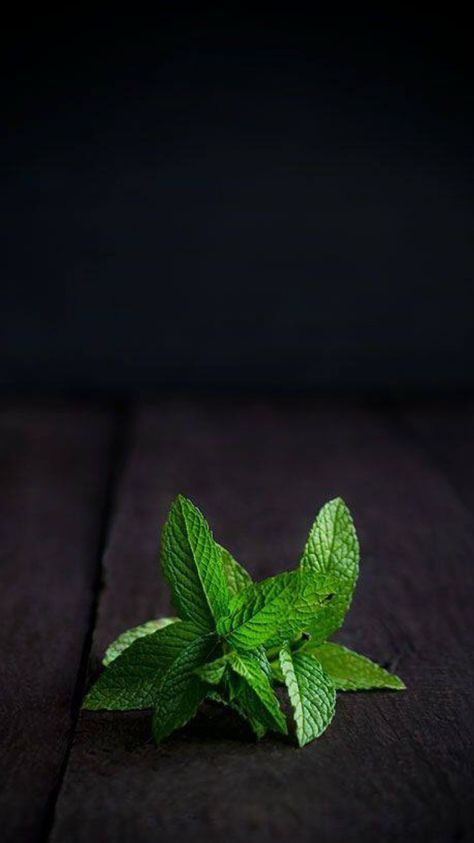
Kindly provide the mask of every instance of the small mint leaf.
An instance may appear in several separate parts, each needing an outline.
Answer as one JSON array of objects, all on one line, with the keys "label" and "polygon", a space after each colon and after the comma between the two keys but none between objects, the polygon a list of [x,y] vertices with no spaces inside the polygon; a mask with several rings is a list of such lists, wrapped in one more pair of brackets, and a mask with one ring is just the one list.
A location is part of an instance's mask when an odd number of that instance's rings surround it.
[{"label": "small mint leaf", "polygon": [[303,648],[304,652],[311,653],[317,658],[326,674],[331,678],[337,690],[346,691],[381,689],[403,690],[407,687],[400,678],[381,667],[364,656],[356,653],[341,645],[332,642],[328,642],[315,647],[310,640]]},{"label": "small mint leaf", "polygon": [[195,671],[201,680],[211,685],[218,685],[221,681],[226,671],[228,663],[227,655],[199,667]]},{"label": "small mint leaf", "polygon": [[[277,731],[283,734],[287,734],[287,724],[277,698],[271,685],[269,675],[271,671],[264,653],[260,650],[255,653],[241,653],[233,652],[228,655],[229,663],[233,671],[241,677],[253,693],[249,695],[244,685],[237,686],[238,692],[236,698],[238,704],[243,706],[244,710],[249,712],[254,719],[262,725]],[[257,697],[259,705],[255,705],[254,695]]]},{"label": "small mint leaf", "polygon": [[163,618],[152,620],[138,626],[128,629],[109,645],[106,651],[102,662],[104,666],[108,666],[126,649],[137,639],[151,634],[179,620],[178,618]]},{"label": "small mint leaf", "polygon": [[235,674],[232,679],[233,698],[230,705],[240,716],[248,722],[257,739],[262,739],[269,730],[280,731],[278,723],[274,724],[273,718],[269,714],[267,710],[260,700],[258,696],[245,679]]},{"label": "small mint leaf", "polygon": [[280,666],[288,691],[294,714],[298,744],[301,747],[318,737],[329,725],[334,715],[336,695],[334,685],[324,672],[321,666],[313,655],[305,654],[300,651],[292,653],[288,645],[284,645],[280,653]]},{"label": "small mint leaf", "polygon": [[[213,690],[208,692],[207,698],[232,709],[243,719],[247,721],[258,739],[262,738],[267,731],[267,727],[262,723],[256,719],[255,714],[257,710],[261,713],[263,707],[258,698],[244,680],[240,676],[234,675],[232,679],[234,699],[230,700],[217,691]],[[267,716],[264,709],[263,716]]]},{"label": "small mint leaf", "polygon": [[331,602],[318,617],[316,623],[307,629],[321,643],[341,626],[350,605],[359,570],[359,547],[356,533],[350,512],[341,498],[336,498],[323,506],[318,515],[310,532],[300,564],[302,570],[317,576],[327,576],[332,577],[336,585],[334,597]]},{"label": "small mint leaf", "polygon": [[201,512],[188,500],[180,495],[173,501],[162,535],[161,563],[163,572],[172,592],[173,604],[182,618],[193,622],[205,632],[213,630],[215,626],[215,621],[227,614],[230,596],[225,576],[221,552]]}]

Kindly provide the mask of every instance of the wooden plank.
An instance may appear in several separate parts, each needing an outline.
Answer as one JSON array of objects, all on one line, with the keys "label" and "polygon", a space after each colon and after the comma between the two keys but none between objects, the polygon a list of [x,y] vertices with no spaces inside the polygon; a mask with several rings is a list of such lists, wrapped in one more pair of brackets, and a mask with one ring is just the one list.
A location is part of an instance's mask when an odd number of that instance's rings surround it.
[{"label": "wooden plank", "polygon": [[101,521],[105,498],[111,436],[111,418],[106,411],[60,405],[38,406],[18,405],[0,411],[0,600],[0,723],[0,818],[2,843],[40,841],[47,828],[77,709],[74,694],[82,655],[90,624],[95,595]]},{"label": "wooden plank", "polygon": [[105,561],[105,583],[94,646],[95,664],[109,639],[122,629],[168,609],[167,598],[157,574],[158,531],[172,496],[181,490],[195,499],[210,519],[217,536],[258,576],[296,564],[315,510],[328,498],[341,493],[353,510],[362,544],[362,574],[354,603],[341,640],[400,672],[410,688],[406,693],[340,694],[335,722],[320,740],[302,750],[274,737],[255,744],[238,718],[211,706],[181,732],[156,749],[151,742],[149,715],[83,713],[57,809],[53,843],[71,843],[101,839],[146,843],[190,840],[223,841],[346,841],[440,841],[468,839],[472,825],[472,719],[473,669],[468,645],[474,606],[472,570],[474,523],[445,479],[396,428],[395,424],[349,405],[270,403],[233,404],[172,402],[143,408],[136,418],[132,448],[124,473]]},{"label": "wooden plank", "polygon": [[430,401],[406,408],[401,411],[402,418],[426,450],[443,470],[467,506],[474,512],[474,401],[465,398],[455,401]]}]

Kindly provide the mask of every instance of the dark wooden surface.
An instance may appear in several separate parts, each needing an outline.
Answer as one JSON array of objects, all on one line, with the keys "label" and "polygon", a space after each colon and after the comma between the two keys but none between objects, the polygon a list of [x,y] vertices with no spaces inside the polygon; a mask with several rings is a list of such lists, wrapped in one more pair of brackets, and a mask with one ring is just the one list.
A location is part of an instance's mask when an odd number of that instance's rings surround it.
[{"label": "dark wooden surface", "polygon": [[0,839],[8,841],[37,841],[45,835],[50,824],[77,706],[75,696],[95,599],[97,571],[108,474],[113,418],[108,412],[61,405],[44,407],[23,404],[0,409],[0,740]]},{"label": "dark wooden surface", "polygon": [[[311,841],[466,841],[473,838],[474,534],[472,469],[474,465],[474,412],[468,404],[407,405],[376,409],[342,401],[293,400],[205,401],[170,399],[131,407],[125,417],[112,408],[66,407],[4,407],[1,423],[2,483],[1,547],[2,683],[0,754],[2,840],[71,843],[96,840],[147,843],[153,841]],[[124,628],[168,610],[168,598],[158,570],[158,534],[171,498],[179,491],[192,496],[208,517],[218,538],[258,577],[295,565],[316,510],[331,496],[342,494],[353,511],[362,544],[361,580],[340,640],[398,671],[409,685],[406,693],[339,694],[335,721],[321,739],[302,750],[274,736],[255,744],[245,725],[232,714],[209,705],[194,722],[157,749],[151,741],[148,714],[77,713],[85,684],[95,675],[106,643]]]}]

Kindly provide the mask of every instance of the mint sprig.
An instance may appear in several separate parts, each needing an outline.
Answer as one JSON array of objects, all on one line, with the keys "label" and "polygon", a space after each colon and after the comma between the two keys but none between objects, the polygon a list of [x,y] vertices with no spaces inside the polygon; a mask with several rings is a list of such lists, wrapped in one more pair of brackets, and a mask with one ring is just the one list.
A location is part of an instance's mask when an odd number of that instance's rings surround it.
[{"label": "mint sprig", "polygon": [[103,662],[105,669],[85,698],[83,708],[112,710],[153,709],[153,735],[157,743],[187,723],[205,699],[229,706],[247,720],[259,739],[269,730],[287,734],[288,724],[275,689],[285,687],[292,707],[297,741],[301,747],[321,735],[334,717],[336,690],[399,689],[406,687],[400,679],[378,665],[327,638],[340,628],[351,602],[359,567],[359,546],[350,512],[340,497],[327,503],[320,511],[311,530],[298,568],[254,583],[246,570],[215,540],[203,515],[189,500],[179,495],[172,505],[162,534],[161,567],[170,589],[177,616],[152,620],[124,632],[107,649]]}]

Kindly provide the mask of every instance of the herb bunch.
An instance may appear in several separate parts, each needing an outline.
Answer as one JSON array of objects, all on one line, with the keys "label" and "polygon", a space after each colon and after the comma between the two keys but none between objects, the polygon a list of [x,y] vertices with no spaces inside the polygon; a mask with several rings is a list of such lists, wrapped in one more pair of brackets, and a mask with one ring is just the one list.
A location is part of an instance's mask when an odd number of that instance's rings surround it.
[{"label": "herb bunch", "polygon": [[335,710],[336,692],[385,688],[399,690],[405,687],[400,679],[363,656],[327,639],[341,627],[351,601],[359,570],[359,545],[349,509],[340,498],[329,501],[320,511],[312,527],[298,568],[254,583],[246,570],[215,540],[205,519],[191,501],[179,495],[172,504],[162,535],[161,564],[178,617],[155,619],[125,632],[107,648],[103,662],[105,669],[86,696],[83,708],[113,710],[153,709],[153,735],[157,743],[187,723],[206,698],[230,707],[247,720],[259,739],[271,730],[287,735],[289,727],[274,688],[279,685],[286,687],[292,709],[297,741],[300,747],[317,738],[331,722]]}]

